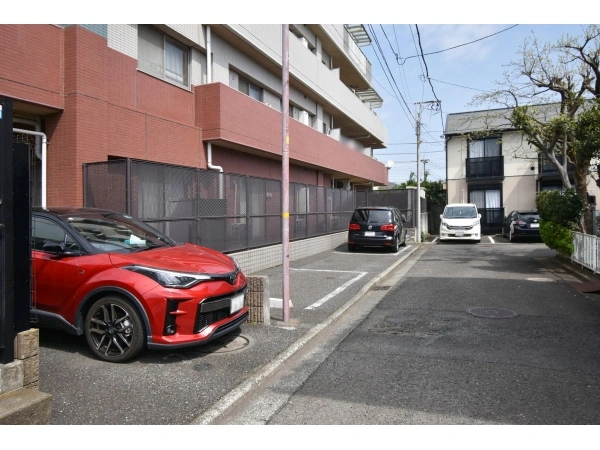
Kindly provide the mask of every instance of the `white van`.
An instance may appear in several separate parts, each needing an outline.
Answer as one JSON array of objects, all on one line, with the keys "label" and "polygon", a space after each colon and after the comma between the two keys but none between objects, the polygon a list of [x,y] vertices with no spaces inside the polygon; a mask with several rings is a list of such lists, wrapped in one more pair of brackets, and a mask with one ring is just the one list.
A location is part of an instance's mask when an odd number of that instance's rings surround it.
[{"label": "white van", "polygon": [[458,240],[473,240],[480,243],[481,235],[481,227],[480,222],[481,216],[478,212],[475,204],[468,204],[463,203],[459,204],[447,204],[442,215],[440,215],[441,220],[439,238],[440,241]]}]

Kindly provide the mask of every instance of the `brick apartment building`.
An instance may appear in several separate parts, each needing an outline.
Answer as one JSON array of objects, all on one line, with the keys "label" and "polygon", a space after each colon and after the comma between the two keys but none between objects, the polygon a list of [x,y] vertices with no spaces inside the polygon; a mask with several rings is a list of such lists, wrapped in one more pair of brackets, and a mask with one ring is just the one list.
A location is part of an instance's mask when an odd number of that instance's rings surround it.
[{"label": "brick apartment building", "polygon": [[[82,164],[127,158],[207,169],[219,167],[226,172],[276,179],[281,179],[281,25],[0,25],[0,96],[14,100],[14,128],[43,132],[47,137],[47,205],[83,205]],[[373,149],[386,147],[387,130],[373,109],[381,106],[381,99],[373,88],[369,62],[359,48],[371,42],[361,25],[290,25],[290,115],[294,120],[290,120],[290,182],[348,189],[361,189],[387,184],[387,168],[372,157]],[[35,203],[40,204],[40,138],[16,132],[15,139],[31,143],[35,186],[32,193]]]}]

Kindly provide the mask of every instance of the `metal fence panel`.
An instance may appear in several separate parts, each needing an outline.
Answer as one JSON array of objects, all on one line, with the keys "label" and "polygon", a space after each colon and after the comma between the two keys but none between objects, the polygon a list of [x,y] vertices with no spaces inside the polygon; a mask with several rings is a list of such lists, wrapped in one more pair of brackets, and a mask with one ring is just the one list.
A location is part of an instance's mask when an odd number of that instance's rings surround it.
[{"label": "metal fence panel", "polygon": [[[128,159],[84,165],[84,205],[126,212],[145,221],[176,240],[199,244],[225,252],[236,251],[281,243],[281,181],[180,166]],[[289,196],[290,206],[290,240],[302,239],[346,230],[355,207],[362,205],[389,205],[398,207],[408,220],[407,226],[412,226],[411,191],[352,191],[290,182]]]},{"label": "metal fence panel", "polygon": [[598,238],[594,236],[576,232],[573,232],[573,244],[574,250],[571,257],[572,261],[576,262],[596,272],[599,268],[598,261]]}]

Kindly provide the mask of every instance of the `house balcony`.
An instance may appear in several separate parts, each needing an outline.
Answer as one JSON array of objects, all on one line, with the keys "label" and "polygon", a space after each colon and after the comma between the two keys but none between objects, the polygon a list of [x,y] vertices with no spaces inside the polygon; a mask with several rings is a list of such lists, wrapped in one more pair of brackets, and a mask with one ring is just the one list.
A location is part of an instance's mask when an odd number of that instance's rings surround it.
[{"label": "house balcony", "polygon": [[466,158],[466,181],[479,181],[504,180],[504,167],[503,156],[496,157]]},{"label": "house balcony", "polygon": [[[279,111],[236,90],[221,83],[213,83],[194,87],[196,125],[202,129],[203,140],[240,151],[261,155],[268,158],[282,158],[282,116]],[[336,179],[345,178],[354,183],[372,182],[376,185],[387,185],[387,170],[383,164],[338,141],[332,137],[290,118],[289,123],[289,162],[302,166],[317,168],[328,173],[334,174]]]},{"label": "house balcony", "polygon": [[[539,158],[538,165],[538,173],[537,180],[560,180],[561,176],[559,172],[553,164],[549,161],[543,158]],[[573,167],[572,163],[568,162],[567,165],[567,172],[570,179],[573,179]],[[562,165],[562,156],[558,154],[557,159]]]}]

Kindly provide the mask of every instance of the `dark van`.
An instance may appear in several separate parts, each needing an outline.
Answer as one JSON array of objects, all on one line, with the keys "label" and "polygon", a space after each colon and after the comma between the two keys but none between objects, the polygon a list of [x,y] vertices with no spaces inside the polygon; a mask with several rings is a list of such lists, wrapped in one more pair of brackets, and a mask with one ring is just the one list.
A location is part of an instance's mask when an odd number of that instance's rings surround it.
[{"label": "dark van", "polygon": [[400,213],[398,209],[394,207],[362,207],[355,210],[349,224],[348,235],[348,247],[349,251],[355,251],[360,246],[369,246],[386,247],[392,250],[394,253],[398,251],[400,246],[406,245],[406,229],[404,225],[406,221],[406,217]]}]

